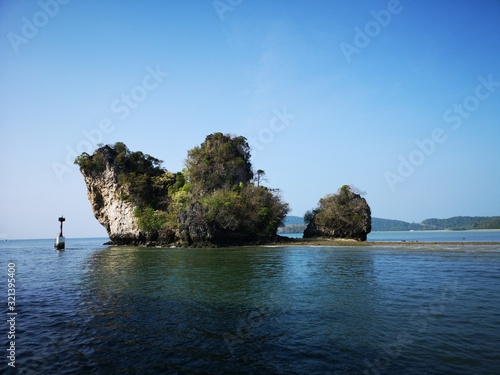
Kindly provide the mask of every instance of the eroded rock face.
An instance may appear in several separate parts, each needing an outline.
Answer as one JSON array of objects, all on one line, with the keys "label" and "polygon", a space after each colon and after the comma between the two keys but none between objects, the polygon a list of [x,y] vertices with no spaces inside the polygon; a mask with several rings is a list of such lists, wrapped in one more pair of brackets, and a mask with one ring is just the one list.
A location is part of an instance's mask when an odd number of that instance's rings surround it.
[{"label": "eroded rock face", "polygon": [[94,215],[100,224],[104,226],[111,241],[115,244],[137,244],[143,242],[145,239],[144,235],[140,232],[134,212],[135,207],[132,203],[120,198],[125,193],[118,183],[119,172],[113,164],[113,149],[104,149],[102,154],[106,156],[105,161],[104,170],[97,173],[80,168],[85,181],[88,196]]},{"label": "eroded rock face", "polygon": [[191,204],[188,210],[181,213],[177,218],[179,225],[176,235],[177,235],[180,244],[184,246],[198,246],[203,247],[212,245],[214,240],[214,229],[205,221],[205,211],[203,207],[199,202],[196,202]]}]

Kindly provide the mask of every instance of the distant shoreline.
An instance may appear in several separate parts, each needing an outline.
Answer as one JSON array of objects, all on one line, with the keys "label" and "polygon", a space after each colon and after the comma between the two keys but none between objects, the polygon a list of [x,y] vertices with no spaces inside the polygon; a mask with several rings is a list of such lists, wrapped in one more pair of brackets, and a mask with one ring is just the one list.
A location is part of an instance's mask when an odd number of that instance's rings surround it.
[{"label": "distant shoreline", "polygon": [[363,246],[405,246],[428,245],[445,245],[449,246],[456,245],[474,245],[478,246],[485,245],[495,245],[500,246],[500,241],[490,241],[478,242],[466,241],[460,242],[442,241],[444,242],[436,241],[382,241],[378,242],[372,241],[358,241],[350,239],[337,239],[315,238],[289,238],[281,239],[273,243],[262,245],[263,246],[281,246],[279,245],[288,246],[333,246],[346,246],[350,247]]},{"label": "distant shoreline", "polygon": [[[500,230],[500,216],[456,216],[444,219],[438,219],[434,218],[426,219],[419,223],[373,217],[372,218],[371,232],[402,231],[449,231],[480,230]],[[284,225],[280,230],[278,234],[291,234],[292,231],[301,232],[306,228],[302,217],[290,215],[285,218]]]}]

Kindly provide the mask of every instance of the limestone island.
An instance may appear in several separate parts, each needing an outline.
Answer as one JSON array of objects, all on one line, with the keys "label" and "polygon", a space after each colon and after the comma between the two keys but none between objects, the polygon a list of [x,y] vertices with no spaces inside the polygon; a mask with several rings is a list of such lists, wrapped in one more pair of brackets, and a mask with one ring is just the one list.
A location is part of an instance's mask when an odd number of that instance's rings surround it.
[{"label": "limestone island", "polygon": [[[211,247],[270,244],[294,241],[276,234],[289,210],[289,205],[282,200],[279,189],[273,189],[262,185],[266,179],[264,170],[254,171],[250,161],[250,148],[245,137],[215,133],[207,136],[203,143],[189,151],[183,171],[174,173],[162,167],[162,161],[140,151],[132,152],[121,142],[100,147],[91,155],[83,153],[74,161],[79,166],[87,188],[88,197],[95,217],[105,228],[113,245],[199,247]],[[342,238],[364,241],[371,228],[370,208],[365,200],[345,185],[334,195],[329,195],[321,199],[317,209],[308,212],[304,218],[309,223],[304,233],[304,238]]]}]

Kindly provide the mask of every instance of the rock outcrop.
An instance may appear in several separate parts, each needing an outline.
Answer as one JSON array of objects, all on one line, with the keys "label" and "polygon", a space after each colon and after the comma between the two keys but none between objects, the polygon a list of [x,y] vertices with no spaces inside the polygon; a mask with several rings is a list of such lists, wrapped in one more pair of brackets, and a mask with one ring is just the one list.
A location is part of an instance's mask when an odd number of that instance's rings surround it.
[{"label": "rock outcrop", "polygon": [[213,244],[215,239],[214,237],[215,229],[206,222],[205,217],[206,212],[203,207],[199,202],[196,202],[191,204],[187,210],[179,214],[177,218],[179,225],[176,235],[177,235],[179,243],[185,246],[209,246]]},{"label": "rock outcrop", "polygon": [[[174,174],[160,167],[161,161],[141,152],[130,152],[123,143],[116,143],[114,147],[104,146],[95,151],[94,155],[82,154],[75,161],[79,166],[87,188],[88,196],[95,217],[106,230],[112,243],[118,245],[172,245],[186,247],[206,247],[260,244],[279,241],[276,231],[289,209],[273,191],[246,180],[238,181],[239,169],[233,166],[234,171],[221,180],[217,171],[235,160],[231,154],[217,164],[203,153],[199,162],[192,157],[194,152],[190,153],[193,160],[191,171],[206,162],[208,172],[202,169],[200,173],[214,185],[208,192],[201,178],[197,181],[192,175],[189,186],[183,173]],[[348,238],[364,241],[371,230],[371,213],[367,201],[345,184],[335,195],[329,195],[321,199],[316,210],[306,214],[307,226],[304,232],[304,237]],[[221,140],[229,143],[241,139],[226,137]],[[201,146],[213,145],[213,136]],[[250,165],[248,161],[242,167],[249,169]],[[209,156],[219,153],[218,149],[211,154],[206,152]],[[206,150],[195,148],[198,153]],[[233,182],[229,186],[224,181]]]},{"label": "rock outcrop", "polygon": [[186,247],[209,247],[257,244],[275,240],[277,229],[289,210],[288,206],[274,190],[252,183],[249,147],[244,138],[216,133],[207,137],[206,141],[188,154],[190,162],[187,171],[172,173],[161,167],[161,161],[141,152],[132,152],[120,141],[113,146],[102,146],[92,155],[83,152],[74,162],[79,165],[87,188],[88,196],[95,217],[106,230],[112,243],[118,245],[172,245]]},{"label": "rock outcrop", "polygon": [[371,210],[366,200],[352,190],[348,185],[344,185],[335,195],[328,195],[320,200],[318,208],[311,212],[308,212],[305,217],[308,223],[303,235],[304,238],[320,237],[327,238],[337,238],[354,239],[360,241],[365,241],[371,230]]},{"label": "rock outcrop", "polygon": [[117,155],[116,151],[108,146],[103,146],[97,154],[88,158],[98,158],[98,168],[80,168],[82,174],[87,188],[88,197],[95,217],[106,230],[111,241],[115,244],[121,245],[130,244],[142,244],[146,239],[145,235],[140,230],[134,212],[135,208],[134,203],[120,198],[125,194],[124,188],[119,185],[119,176],[121,172],[114,162]]}]

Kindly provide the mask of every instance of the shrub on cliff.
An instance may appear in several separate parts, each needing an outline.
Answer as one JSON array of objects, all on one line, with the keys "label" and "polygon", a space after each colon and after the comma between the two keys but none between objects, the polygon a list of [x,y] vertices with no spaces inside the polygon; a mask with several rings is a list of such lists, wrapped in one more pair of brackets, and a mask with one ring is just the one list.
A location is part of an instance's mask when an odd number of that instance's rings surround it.
[{"label": "shrub on cliff", "polygon": [[351,187],[344,185],[338,190],[337,194],[329,194],[320,200],[317,208],[312,211],[308,211],[304,216],[304,220],[307,224],[304,234],[304,238],[313,237],[347,238],[365,241],[369,232],[371,231],[371,213],[370,208],[365,199],[359,194],[355,193]]},{"label": "shrub on cliff", "polygon": [[90,175],[96,175],[101,173],[105,171],[106,165],[106,159],[103,153],[97,153],[97,152],[93,155],[89,155],[88,153],[84,152],[76,158],[74,162],[76,164],[80,167],[80,169]]},{"label": "shrub on cliff", "polygon": [[129,200],[142,209],[148,207],[155,209],[153,210],[165,209],[167,204],[168,188],[176,182],[175,175],[167,171],[161,167],[162,161],[147,154],[140,152],[131,152],[123,142],[117,142],[113,146],[107,145],[97,149],[93,155],[83,153],[75,159],[75,164],[79,165],[82,173],[98,177],[106,170],[106,165],[112,166],[117,173],[118,183],[122,191],[119,199]]},{"label": "shrub on cliff", "polygon": [[287,203],[284,203],[279,195],[274,193],[268,188],[251,184],[241,185],[231,189],[220,189],[203,197],[200,201],[207,211],[206,218],[209,223],[224,231],[233,231],[245,235],[254,235],[257,237],[270,237],[274,236],[289,210]]},{"label": "shrub on cliff", "polygon": [[138,224],[140,229],[144,232],[149,234],[158,231],[166,224],[167,220],[167,216],[166,212],[162,211],[154,210],[150,207],[143,208],[137,207],[134,213],[138,220]]}]

